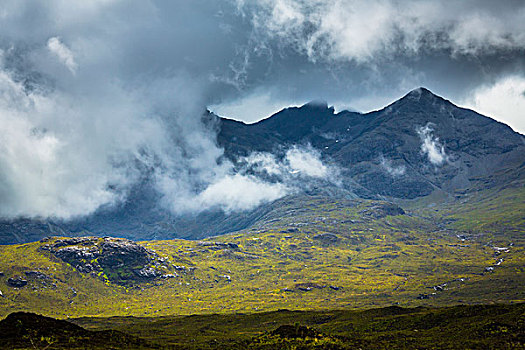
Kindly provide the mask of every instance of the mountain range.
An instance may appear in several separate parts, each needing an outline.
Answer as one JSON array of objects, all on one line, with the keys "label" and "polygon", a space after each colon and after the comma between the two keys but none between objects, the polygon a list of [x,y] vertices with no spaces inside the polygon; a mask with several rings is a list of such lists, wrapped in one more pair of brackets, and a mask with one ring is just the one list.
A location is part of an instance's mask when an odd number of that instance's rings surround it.
[{"label": "mountain range", "polygon": [[[183,238],[198,239],[252,227],[287,203],[313,196],[348,200],[357,198],[389,201],[401,205],[426,198],[453,198],[477,191],[504,186],[518,179],[523,180],[525,173],[525,137],[504,124],[468,109],[462,108],[424,88],[418,88],[383,109],[367,113],[347,111],[336,112],[324,102],[314,101],[299,107],[286,108],[264,120],[251,124],[223,118],[209,112],[203,118],[217,133],[217,144],[224,149],[224,157],[242,169],[245,158],[255,154],[268,154],[281,161],[290,149],[298,147],[318,155],[324,165],[335,171],[334,179],[312,178],[305,180],[292,194],[249,210],[226,213],[219,209],[194,214],[176,215],[158,205],[161,199],[151,180],[147,178],[133,187],[125,201],[114,206],[99,208],[93,215],[69,221],[33,218],[4,219],[0,221],[0,244],[21,243],[38,240],[49,235],[90,235],[123,237],[135,240]],[[269,181],[279,181],[266,172],[255,174]]]}]

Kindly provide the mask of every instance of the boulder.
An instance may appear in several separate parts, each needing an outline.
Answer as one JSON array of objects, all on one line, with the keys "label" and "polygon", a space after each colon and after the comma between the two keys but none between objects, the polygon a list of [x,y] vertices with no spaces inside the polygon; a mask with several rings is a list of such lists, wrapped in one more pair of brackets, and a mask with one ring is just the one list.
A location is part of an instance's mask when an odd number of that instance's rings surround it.
[{"label": "boulder", "polygon": [[10,278],[7,280],[7,284],[12,287],[19,288],[26,286],[28,282],[21,277],[17,276],[15,277]]},{"label": "boulder", "polygon": [[335,243],[340,240],[339,239],[335,234],[329,233],[323,233],[313,236],[313,239],[318,240],[324,243]]},{"label": "boulder", "polygon": [[361,213],[372,218],[377,219],[383,218],[387,216],[391,216],[404,215],[405,211],[400,207],[393,203],[387,202],[383,202],[374,205],[361,211]]},{"label": "boulder", "polygon": [[145,267],[139,270],[135,270],[134,273],[138,276],[144,278],[153,278],[157,277],[157,273],[154,268],[149,267]]},{"label": "boulder", "polygon": [[34,270],[32,271],[26,271],[24,272],[27,277],[37,278],[40,279],[44,279],[49,278],[45,274],[38,271],[34,271]]}]

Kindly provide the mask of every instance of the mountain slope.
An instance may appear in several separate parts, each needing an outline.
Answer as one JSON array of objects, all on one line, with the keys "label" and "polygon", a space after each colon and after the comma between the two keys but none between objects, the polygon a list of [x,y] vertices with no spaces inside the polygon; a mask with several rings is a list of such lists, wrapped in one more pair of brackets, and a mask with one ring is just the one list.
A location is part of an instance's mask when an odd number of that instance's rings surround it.
[{"label": "mountain slope", "polygon": [[[365,114],[344,111],[336,114],[332,108],[318,104],[286,109],[258,123],[247,125],[237,122],[223,121],[218,138],[219,144],[224,147],[228,156],[233,159],[240,155],[246,155],[254,151],[279,153],[282,149],[294,144],[309,144],[321,151],[325,159],[334,162],[343,169],[346,187],[364,197],[377,198],[381,196],[410,199],[427,195],[436,189],[451,193],[456,189],[470,187],[470,177],[488,176],[501,169],[514,167],[525,161],[525,138],[506,125],[467,109],[461,108],[423,88],[419,88],[381,110]],[[352,184],[350,179],[355,180],[358,185]],[[230,141],[235,134],[235,142]]]},{"label": "mountain slope", "polygon": [[490,198],[472,198],[467,206],[464,197],[438,207],[420,203],[413,209],[403,209],[389,202],[370,200],[336,200],[321,196],[311,197],[303,195],[283,200],[249,229],[200,241],[178,240],[134,242],[110,238],[47,239],[41,242],[0,246],[0,317],[16,311],[30,311],[52,316],[150,316],[180,314],[248,312],[284,309],[332,309],[388,306],[398,302],[400,306],[441,306],[462,303],[524,302],[525,264],[524,220],[525,191],[508,188]]},{"label": "mountain slope", "polygon": [[[308,146],[319,152],[324,163],[339,169],[339,181],[337,185],[327,182],[312,183],[307,189],[306,194],[323,194],[334,199],[363,198],[397,201],[414,200],[427,196],[453,199],[457,192],[470,193],[482,183],[485,190],[502,186],[513,178],[523,179],[525,159],[525,138],[506,125],[467,109],[461,108],[423,88],[418,88],[383,109],[365,114],[346,111],[337,113],[325,103],[313,102],[300,107],[287,108],[264,120],[250,125],[209,114],[206,117],[209,123],[218,127],[217,142],[224,149],[226,157],[236,164],[245,156],[258,152],[267,152],[281,160],[292,146]],[[100,208],[94,215],[68,222],[22,219],[0,221],[0,244],[34,241],[50,234],[84,235],[89,234],[118,236],[137,240],[150,239],[185,238],[196,239],[235,231],[255,225],[262,217],[281,205],[286,199],[262,205],[254,210],[226,214],[220,210],[211,210],[195,215],[175,215],[159,205],[161,198],[148,178],[134,187],[125,202],[112,207]],[[512,173],[514,177],[496,175]]]}]

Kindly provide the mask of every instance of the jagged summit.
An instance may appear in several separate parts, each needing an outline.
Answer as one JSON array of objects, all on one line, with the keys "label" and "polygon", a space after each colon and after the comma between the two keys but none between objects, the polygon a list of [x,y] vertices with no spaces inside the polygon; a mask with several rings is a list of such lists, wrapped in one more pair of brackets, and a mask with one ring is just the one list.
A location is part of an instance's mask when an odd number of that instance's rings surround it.
[{"label": "jagged summit", "polygon": [[322,99],[316,99],[311,101],[310,101],[300,107],[301,108],[320,109],[320,110],[333,109],[333,107],[329,107],[327,101]]},{"label": "jagged summit", "polygon": [[[402,115],[406,116],[418,112],[423,116],[429,114],[436,115],[440,114],[443,116],[449,116],[451,111],[457,109],[458,107],[448,100],[438,95],[423,87],[420,87],[413,90],[384,108],[377,111],[376,112],[389,115],[390,117]],[[449,112],[445,112],[447,109]]]}]

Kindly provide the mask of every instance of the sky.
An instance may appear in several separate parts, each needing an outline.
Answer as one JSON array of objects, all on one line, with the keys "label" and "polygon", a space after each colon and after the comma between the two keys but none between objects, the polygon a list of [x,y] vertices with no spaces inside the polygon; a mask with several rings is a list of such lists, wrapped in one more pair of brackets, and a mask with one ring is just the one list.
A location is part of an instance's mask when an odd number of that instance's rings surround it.
[{"label": "sky", "polygon": [[[321,99],[339,110],[348,109],[364,112],[381,108],[421,85],[461,106],[467,107],[506,123],[518,132],[525,133],[525,2],[470,0],[441,2],[420,0],[186,0],[162,1],[140,0],[48,1],[0,0],[0,7],[0,217],[33,216],[69,218],[95,211],[98,207],[123,201],[131,187],[146,176],[153,177],[167,207],[178,213],[216,206],[227,210],[246,209],[281,196],[294,186],[290,184],[271,185],[251,176],[234,173],[232,164],[221,160],[222,150],[216,146],[213,132],[201,124],[200,117],[207,108],[219,115],[252,123],[283,108]],[[318,162],[318,155],[310,150],[299,150],[300,158]],[[281,169],[293,169],[292,157],[281,164],[271,163]],[[250,201],[242,200],[243,189],[250,189]],[[238,195],[222,190],[238,185]]]}]

